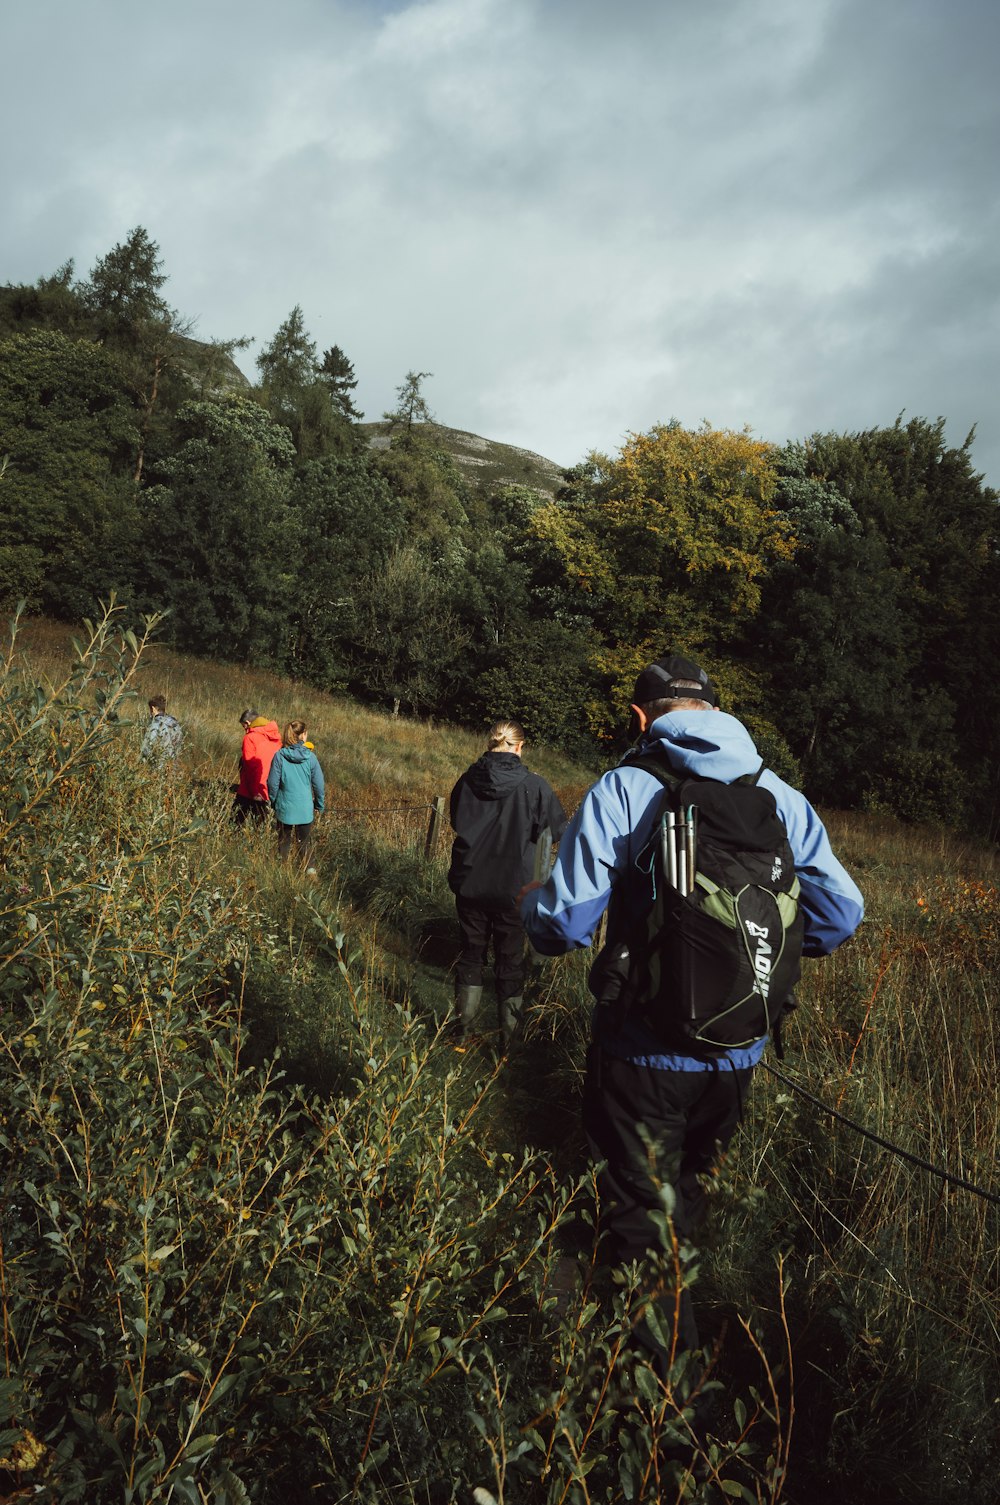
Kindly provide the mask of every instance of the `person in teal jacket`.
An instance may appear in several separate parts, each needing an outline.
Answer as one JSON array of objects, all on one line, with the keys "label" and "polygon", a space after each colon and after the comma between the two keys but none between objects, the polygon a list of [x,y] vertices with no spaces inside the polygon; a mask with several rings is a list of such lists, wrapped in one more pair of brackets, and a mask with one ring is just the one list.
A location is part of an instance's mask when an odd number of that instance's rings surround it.
[{"label": "person in teal jacket", "polygon": [[[270,766],[267,781],[268,794],[278,826],[278,853],[283,860],[290,856],[293,840],[296,844],[298,861],[304,866],[308,863],[314,815],[323,812],[325,800],[325,786],[322,770],[314,751],[306,743],[306,724],[300,720],[293,720],[286,726],[281,747],[275,754]],[[309,876],[315,876],[315,869],[310,866],[306,868]]]}]

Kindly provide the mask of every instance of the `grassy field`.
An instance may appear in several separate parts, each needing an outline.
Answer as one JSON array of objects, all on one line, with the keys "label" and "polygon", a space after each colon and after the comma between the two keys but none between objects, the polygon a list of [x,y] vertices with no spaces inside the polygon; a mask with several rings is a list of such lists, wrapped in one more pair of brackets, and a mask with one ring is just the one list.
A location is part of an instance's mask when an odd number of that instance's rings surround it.
[{"label": "grassy field", "polygon": [[[0,717],[2,1128],[7,1160],[0,1274],[5,1366],[0,1386],[0,1494],[61,1499],[516,1501],[682,1500],[954,1502],[995,1497],[998,1446],[998,1206],[889,1153],[802,1096],[791,1083],[913,1155],[997,1193],[1000,924],[996,853],[942,830],[828,813],[833,843],[867,895],[867,923],[847,948],[807,970],[779,1078],[759,1070],[742,1132],[715,1180],[711,1240],[692,1261],[664,1235],[664,1280],[691,1279],[710,1344],[719,1423],[702,1483],[662,1461],[657,1445],[683,1435],[692,1379],[680,1365],[666,1391],[624,1354],[635,1290],[605,1287],[593,1253],[593,1194],[577,1117],[588,1012],[583,955],[535,969],[526,1037],[507,1060],[490,1043],[457,1053],[447,1034],[457,933],[445,880],[447,838],[424,857],[430,807],[481,749],[467,732],[373,713],[287,681],[124,644],[102,631],[74,657],[63,628],[25,623],[9,658]],[[235,833],[227,820],[243,707],[307,721],[329,784],[315,884],[276,864],[270,833]],[[182,766],[152,781],[137,756],[147,694],[162,689],[187,731]],[[572,809],[593,773],[538,747],[527,756]]]}]

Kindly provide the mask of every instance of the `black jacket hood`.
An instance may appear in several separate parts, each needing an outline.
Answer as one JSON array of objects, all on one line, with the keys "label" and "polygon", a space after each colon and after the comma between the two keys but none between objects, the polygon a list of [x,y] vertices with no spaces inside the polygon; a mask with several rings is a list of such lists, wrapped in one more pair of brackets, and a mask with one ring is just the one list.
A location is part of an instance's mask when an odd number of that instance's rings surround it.
[{"label": "black jacket hood", "polygon": [[526,780],[529,772],[517,754],[504,752],[486,752],[468,771],[467,778],[470,787],[478,798],[486,800],[504,800]]}]

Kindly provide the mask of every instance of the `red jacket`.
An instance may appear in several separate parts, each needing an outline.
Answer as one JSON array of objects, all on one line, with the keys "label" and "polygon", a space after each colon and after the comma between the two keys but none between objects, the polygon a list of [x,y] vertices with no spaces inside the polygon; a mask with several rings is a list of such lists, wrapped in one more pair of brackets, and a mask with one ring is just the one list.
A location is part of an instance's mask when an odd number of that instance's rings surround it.
[{"label": "red jacket", "polygon": [[267,779],[273,757],[281,745],[281,736],[276,722],[259,717],[248,726],[242,747],[238,795],[251,799],[268,801]]}]

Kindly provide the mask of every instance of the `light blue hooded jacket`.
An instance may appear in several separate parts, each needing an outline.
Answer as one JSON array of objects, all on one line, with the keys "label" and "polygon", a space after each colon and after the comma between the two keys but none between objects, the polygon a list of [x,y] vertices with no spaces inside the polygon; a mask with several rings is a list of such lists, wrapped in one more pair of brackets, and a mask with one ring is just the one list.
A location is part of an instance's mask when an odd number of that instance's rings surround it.
[{"label": "light blue hooded jacket", "polygon": [[324,810],[325,789],[322,771],[314,752],[302,743],[290,747],[284,746],[276,752],[271,763],[267,780],[268,795],[278,821],[286,825],[304,825],[313,822],[314,809],[320,813]]},{"label": "light blue hooded jacket", "polygon": [[[734,717],[723,712],[682,710],[658,717],[626,759],[590,788],[564,834],[549,882],[526,894],[520,914],[529,940],[538,953],[554,955],[589,946],[615,886],[636,884],[637,903],[648,905],[648,865],[643,872],[635,862],[653,835],[664,786],[654,775],[630,763],[657,748],[675,774],[714,778],[725,783],[758,770],[762,761],[748,730]],[[805,923],[803,953],[808,956],[825,956],[854,933],[864,914],[861,893],[833,853],[824,825],[806,797],[766,769],[757,782],[774,796],[778,813],[785,825],[801,888],[800,904]],[[656,1069],[694,1071],[714,1069],[713,1062],[681,1055],[664,1055],[637,1022],[616,1020],[611,1009],[595,1010],[595,1038],[608,1052]],[[726,1052],[735,1067],[753,1066],[764,1052],[766,1038],[747,1048]]]}]

